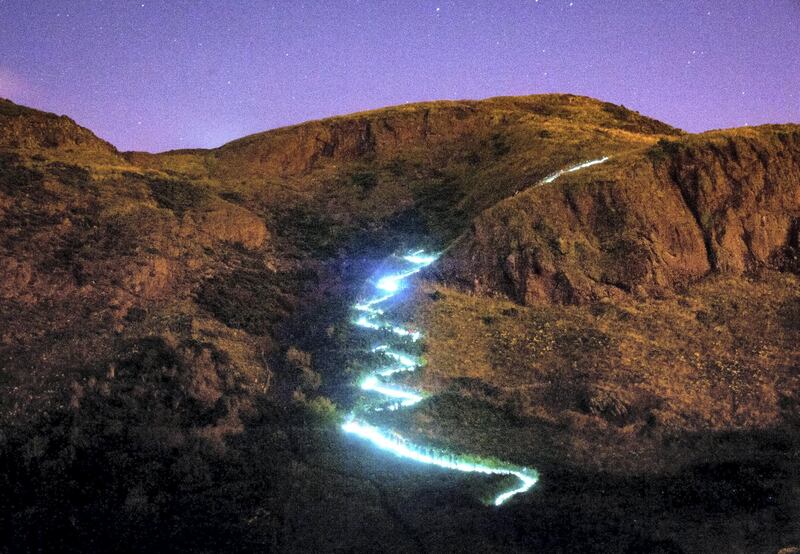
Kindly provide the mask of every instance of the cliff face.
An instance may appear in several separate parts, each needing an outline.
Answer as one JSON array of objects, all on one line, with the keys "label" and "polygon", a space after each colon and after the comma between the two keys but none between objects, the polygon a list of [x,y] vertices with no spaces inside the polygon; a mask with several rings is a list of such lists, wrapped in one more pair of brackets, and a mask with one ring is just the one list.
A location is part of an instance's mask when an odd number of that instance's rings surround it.
[{"label": "cliff face", "polygon": [[602,165],[564,176],[551,184],[532,188],[489,209],[474,220],[471,230],[459,239],[442,260],[442,274],[446,280],[484,292],[501,292],[522,303],[549,302],[576,303],[628,293],[659,295],[696,280],[713,271],[736,274],[761,267],[785,264],[785,253],[793,247],[800,213],[800,129],[795,126],[771,126],[753,129],[717,132],[658,143],[648,149],[624,154]]}]

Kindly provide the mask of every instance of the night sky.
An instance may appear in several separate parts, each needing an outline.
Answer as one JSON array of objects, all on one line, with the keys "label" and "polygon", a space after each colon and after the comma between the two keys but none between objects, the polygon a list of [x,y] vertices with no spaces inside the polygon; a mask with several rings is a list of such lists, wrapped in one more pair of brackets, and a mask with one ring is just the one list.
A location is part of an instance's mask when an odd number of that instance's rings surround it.
[{"label": "night sky", "polygon": [[676,1],[635,0],[417,1],[180,1],[108,1],[0,0],[0,95],[30,106],[69,115],[121,149],[158,151],[175,148],[215,146],[247,134],[306,120],[413,101],[566,92],[588,95],[621,104],[690,131],[772,122],[800,122],[800,0]]}]

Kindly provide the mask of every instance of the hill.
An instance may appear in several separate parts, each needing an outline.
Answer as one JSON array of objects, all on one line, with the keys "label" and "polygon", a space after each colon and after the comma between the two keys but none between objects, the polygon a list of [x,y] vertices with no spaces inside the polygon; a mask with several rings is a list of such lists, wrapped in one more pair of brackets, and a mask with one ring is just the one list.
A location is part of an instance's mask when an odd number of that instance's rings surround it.
[{"label": "hill", "polygon": [[[797,465],[799,304],[800,126],[776,125],[691,135],[616,105],[570,94],[421,103],[326,119],[252,135],[214,149],[158,153],[121,152],[67,118],[0,101],[0,468],[0,529],[7,545],[80,551],[91,548],[196,550],[460,549],[768,550],[798,542]],[[335,411],[352,401],[353,347],[359,343],[348,322],[348,307],[366,279],[389,253],[419,246],[444,252],[406,315],[427,329],[423,383],[433,395],[400,424],[425,441],[540,467],[545,479],[537,492],[496,513],[479,504],[480,484],[385,462],[341,439]],[[610,161],[541,183],[560,168],[607,156]]]}]

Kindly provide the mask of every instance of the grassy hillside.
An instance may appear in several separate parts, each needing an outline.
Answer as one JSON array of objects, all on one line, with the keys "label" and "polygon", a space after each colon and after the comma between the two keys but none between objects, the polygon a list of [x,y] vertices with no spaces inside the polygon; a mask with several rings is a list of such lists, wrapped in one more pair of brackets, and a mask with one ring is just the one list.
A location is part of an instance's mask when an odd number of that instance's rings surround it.
[{"label": "grassy hillside", "polygon": [[[619,106],[569,94],[423,103],[343,116],[253,135],[212,150],[123,154],[70,119],[0,101],[0,550],[398,550],[768,550],[800,541],[796,498],[798,286],[798,130],[794,125],[690,135]],[[410,246],[447,251],[407,316],[426,326],[428,364],[421,377],[433,397],[398,425],[426,441],[537,466],[546,476],[540,489],[500,511],[487,511],[480,500],[494,484],[389,461],[342,437],[335,422],[351,400],[352,348],[360,343],[348,322],[347,308],[363,281],[387,254]],[[612,161],[539,188],[531,186],[563,166],[609,154]]]}]

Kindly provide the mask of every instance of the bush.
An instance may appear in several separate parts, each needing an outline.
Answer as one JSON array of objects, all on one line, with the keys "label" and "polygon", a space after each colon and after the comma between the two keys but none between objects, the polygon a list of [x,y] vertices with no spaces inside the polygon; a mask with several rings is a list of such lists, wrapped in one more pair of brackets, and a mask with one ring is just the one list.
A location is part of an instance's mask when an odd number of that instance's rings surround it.
[{"label": "bush", "polygon": [[387,168],[391,174],[397,177],[401,176],[405,173],[405,169],[406,161],[401,158],[394,158],[387,164]]},{"label": "bush", "polygon": [[47,167],[48,171],[60,181],[64,185],[82,190],[86,190],[90,188],[91,184],[91,174],[85,169],[75,165],[57,162],[52,162]]},{"label": "bush", "polygon": [[324,396],[318,396],[306,402],[306,408],[309,414],[319,421],[333,421],[336,417],[337,412],[335,404],[328,398]]},{"label": "bush", "polygon": [[378,183],[378,179],[374,172],[365,171],[363,172],[357,172],[351,175],[351,183],[365,191],[368,191],[374,188]]},{"label": "bush", "polygon": [[218,319],[230,327],[240,329],[255,335],[267,335],[271,325],[288,315],[293,306],[293,299],[282,290],[281,286],[293,281],[293,277],[265,270],[255,270],[239,269],[228,274],[215,276],[204,283],[199,290],[197,298],[198,304],[208,310]]},{"label": "bush", "polygon": [[492,149],[496,157],[500,157],[506,155],[511,151],[511,147],[509,143],[506,135],[499,133],[494,133],[491,138],[491,143]]},{"label": "bush", "polygon": [[211,197],[209,192],[204,188],[186,181],[173,180],[156,178],[152,178],[147,180],[152,196],[161,208],[169,209],[179,216],[183,215],[186,211],[202,209],[207,205]]},{"label": "bush", "polygon": [[682,143],[676,141],[672,141],[664,139],[660,139],[656,144],[647,151],[647,155],[650,160],[654,162],[659,162],[676,155],[683,147]]},{"label": "bush", "polygon": [[311,355],[291,345],[287,351],[286,358],[287,362],[295,371],[302,391],[308,392],[315,391],[322,385],[322,379],[319,373],[313,370],[312,365]]}]

